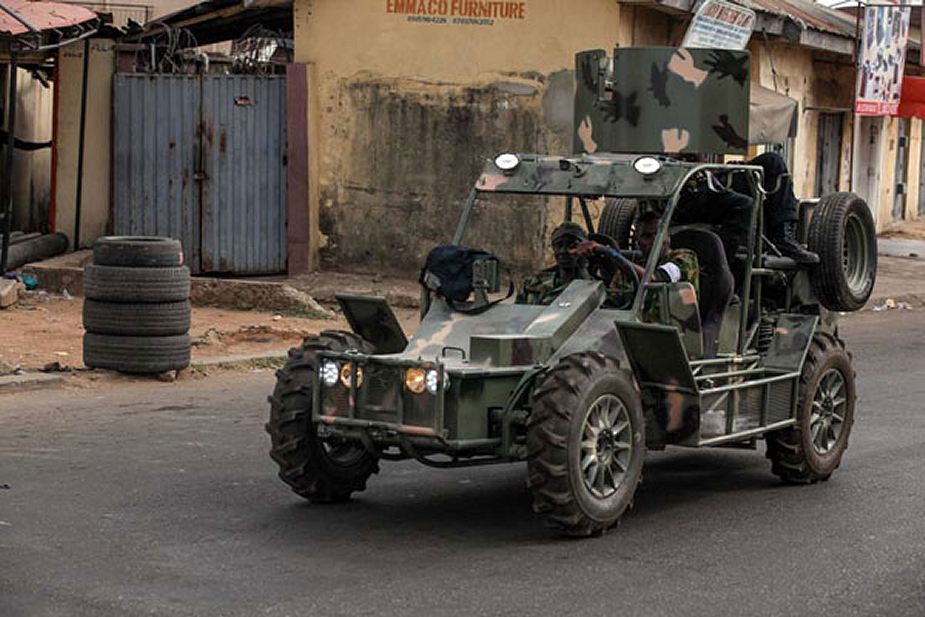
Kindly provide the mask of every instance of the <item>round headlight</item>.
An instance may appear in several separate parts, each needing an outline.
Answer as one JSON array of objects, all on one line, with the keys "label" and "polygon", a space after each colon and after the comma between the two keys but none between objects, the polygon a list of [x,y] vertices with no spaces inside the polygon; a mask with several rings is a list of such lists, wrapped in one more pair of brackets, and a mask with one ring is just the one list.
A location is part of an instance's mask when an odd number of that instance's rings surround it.
[{"label": "round headlight", "polygon": [[520,163],[520,159],[516,154],[510,153],[504,153],[497,156],[494,162],[499,169],[503,171],[513,171]]},{"label": "round headlight", "polygon": [[424,369],[420,368],[408,368],[405,373],[405,387],[411,392],[415,394],[420,394],[424,392],[426,387],[426,373]]},{"label": "round headlight", "polygon": [[427,391],[431,394],[436,394],[438,385],[438,372],[435,370],[429,370],[426,374],[425,382]]},{"label": "round headlight", "polygon": [[[340,380],[342,385],[346,388],[350,388],[351,382],[351,378],[353,371],[353,364],[349,362],[343,365],[340,370]],[[358,366],[356,374],[356,384],[358,388],[363,384],[363,368]]]},{"label": "round headlight", "polygon": [[641,157],[635,160],[633,164],[635,170],[642,175],[651,175],[659,171],[662,165],[656,158],[649,156]]},{"label": "round headlight", "polygon": [[329,387],[334,385],[337,383],[339,375],[339,370],[337,364],[333,361],[327,359],[322,365],[319,371],[319,375],[324,385]]}]

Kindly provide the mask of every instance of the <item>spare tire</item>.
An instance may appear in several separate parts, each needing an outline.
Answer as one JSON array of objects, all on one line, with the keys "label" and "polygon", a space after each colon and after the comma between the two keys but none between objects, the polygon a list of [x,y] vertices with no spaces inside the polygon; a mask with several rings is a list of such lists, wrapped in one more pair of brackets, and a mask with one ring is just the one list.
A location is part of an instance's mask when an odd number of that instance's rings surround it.
[{"label": "spare tire", "polygon": [[601,216],[598,228],[598,232],[607,236],[616,241],[620,249],[630,249],[633,239],[633,226],[638,210],[638,203],[635,199],[627,198],[612,198],[606,200]]},{"label": "spare tire", "polygon": [[86,299],[83,306],[83,324],[86,331],[91,333],[130,336],[166,336],[186,334],[190,329],[191,309],[189,300],[161,303],[117,303]]},{"label": "spare tire", "polygon": [[822,197],[814,208],[808,232],[808,248],[819,256],[821,262],[811,272],[812,289],[824,307],[834,311],[854,311],[862,308],[871,295],[876,278],[877,262],[877,242],[874,222],[870,210],[864,200],[852,193],[842,192]]},{"label": "spare tire", "polygon": [[83,355],[84,363],[87,367],[109,369],[127,373],[160,373],[172,370],[178,370],[189,366],[191,353],[191,340],[189,335],[167,336],[121,336],[87,333],[84,337]]},{"label": "spare tire", "polygon": [[83,286],[85,298],[110,302],[133,303],[150,303],[177,302],[187,300],[190,295],[190,274],[187,267],[156,268],[146,268],[103,266],[94,264],[85,266]]},{"label": "spare tire", "polygon": [[125,267],[175,267],[183,265],[183,255],[180,241],[171,238],[148,236],[108,236],[97,239],[93,246],[94,258],[94,263],[98,265]]}]

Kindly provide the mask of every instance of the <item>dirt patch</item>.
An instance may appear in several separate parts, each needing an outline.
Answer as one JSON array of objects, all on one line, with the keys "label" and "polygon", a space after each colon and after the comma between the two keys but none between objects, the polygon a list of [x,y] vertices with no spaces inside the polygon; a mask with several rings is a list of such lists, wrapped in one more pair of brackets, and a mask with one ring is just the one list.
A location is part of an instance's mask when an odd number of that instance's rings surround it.
[{"label": "dirt patch", "polygon": [[920,220],[904,221],[882,232],[879,237],[891,239],[902,239],[925,240],[925,219]]},{"label": "dirt patch", "polygon": [[[82,325],[82,298],[51,296],[45,292],[27,293],[18,304],[0,312],[0,365],[18,367],[27,370],[37,370],[57,361],[63,368],[82,368],[82,340],[84,332]],[[284,352],[304,338],[324,330],[348,330],[349,326],[340,314],[328,321],[255,310],[242,311],[204,307],[193,307],[191,333],[194,342],[193,361],[218,357]],[[417,322],[417,311],[396,308],[396,314],[405,330],[411,330]]]}]

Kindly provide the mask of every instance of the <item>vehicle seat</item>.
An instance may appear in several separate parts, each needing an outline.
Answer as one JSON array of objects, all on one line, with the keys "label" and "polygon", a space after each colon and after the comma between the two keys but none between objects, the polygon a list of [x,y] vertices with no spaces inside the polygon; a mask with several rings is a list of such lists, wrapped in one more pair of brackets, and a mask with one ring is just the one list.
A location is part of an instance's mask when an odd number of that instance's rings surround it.
[{"label": "vehicle seat", "polygon": [[671,248],[692,250],[697,256],[700,270],[700,286],[698,303],[703,334],[704,358],[715,357],[717,341],[725,309],[733,295],[733,277],[726,258],[722,242],[714,232],[700,228],[682,228],[671,235]]}]

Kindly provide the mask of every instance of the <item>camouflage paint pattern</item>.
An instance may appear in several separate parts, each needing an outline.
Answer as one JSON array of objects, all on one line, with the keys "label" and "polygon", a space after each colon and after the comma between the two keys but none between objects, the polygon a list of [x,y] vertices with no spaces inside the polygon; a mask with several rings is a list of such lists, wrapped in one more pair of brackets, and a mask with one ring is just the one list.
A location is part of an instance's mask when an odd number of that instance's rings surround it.
[{"label": "camouflage paint pattern", "polygon": [[[821,331],[834,331],[837,318],[816,303],[805,270],[791,275],[787,309],[763,315],[777,323],[775,354],[780,366],[765,365],[763,356],[745,366],[740,355],[704,365],[696,296],[691,283],[649,285],[645,293],[660,294],[657,323],[646,323],[644,296],[637,296],[636,311],[610,309],[602,282],[578,280],[543,299],[540,305],[501,302],[476,315],[457,312],[437,297],[430,303],[419,327],[402,351],[368,356],[357,354],[336,358],[338,362],[350,361],[364,367],[364,382],[319,389],[318,420],[335,433],[384,445],[412,444],[427,451],[455,453],[466,456],[491,454],[506,460],[521,460],[527,455],[515,436],[529,413],[531,378],[571,353],[597,351],[609,356],[634,375],[645,411],[648,447],[657,448],[670,444],[694,446],[738,438],[736,433],[792,417],[797,372],[788,372],[795,360],[799,365],[812,334],[808,322]],[[671,205],[688,175],[699,166],[663,157],[660,171],[645,177],[632,167],[636,156],[598,155],[556,157],[521,154],[514,170],[502,170],[489,160],[475,187],[477,197],[492,192],[552,195],[645,197]],[[436,368],[447,377],[449,387],[435,394],[412,395],[406,391],[402,371],[410,367]],[[388,326],[390,312],[377,303],[358,301],[352,326],[359,332]],[[741,310],[730,308],[719,337],[735,348]],[[701,409],[711,407],[718,422],[705,433],[701,423]],[[668,229],[666,217],[655,242],[660,243]],[[730,371],[736,378],[722,377]]]},{"label": "camouflage paint pattern", "polygon": [[476,190],[483,193],[502,193],[599,197],[630,197],[667,199],[680,189],[680,184],[696,164],[678,161],[665,157],[658,157],[662,163],[661,169],[656,173],[649,175],[640,174],[632,166],[638,155],[603,154],[570,156],[566,157],[529,154],[519,154],[519,164],[512,170],[500,170],[492,160],[487,161],[475,185]]},{"label": "camouflage paint pattern", "polygon": [[603,50],[582,51],[576,55],[576,78],[574,151],[580,153],[617,152],[742,154],[747,153],[750,53],[742,51],[654,47],[650,48],[616,48],[611,59]]}]

